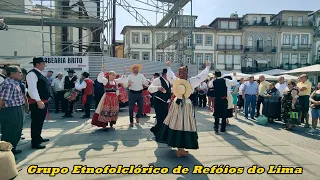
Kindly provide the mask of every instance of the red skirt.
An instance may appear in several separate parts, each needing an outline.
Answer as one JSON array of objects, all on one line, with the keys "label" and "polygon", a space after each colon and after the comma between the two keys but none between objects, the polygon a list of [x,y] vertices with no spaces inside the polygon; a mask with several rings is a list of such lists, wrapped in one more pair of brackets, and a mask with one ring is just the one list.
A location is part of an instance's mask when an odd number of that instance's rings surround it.
[{"label": "red skirt", "polygon": [[124,103],[128,102],[128,95],[126,91],[123,87],[120,87],[119,90],[119,95],[118,96],[120,103]]},{"label": "red skirt", "polygon": [[[151,106],[150,99],[150,95],[148,90],[144,90],[142,91],[143,101],[143,107],[142,114],[147,114],[151,113]],[[134,107],[134,112],[137,113],[138,111],[138,107],[136,103]]]},{"label": "red skirt", "polygon": [[118,118],[119,106],[119,102],[117,94],[113,93],[105,93],[101,99],[97,108],[93,116],[91,124],[96,126],[105,128],[108,124],[109,122],[110,124],[111,125],[116,124],[116,122]]}]

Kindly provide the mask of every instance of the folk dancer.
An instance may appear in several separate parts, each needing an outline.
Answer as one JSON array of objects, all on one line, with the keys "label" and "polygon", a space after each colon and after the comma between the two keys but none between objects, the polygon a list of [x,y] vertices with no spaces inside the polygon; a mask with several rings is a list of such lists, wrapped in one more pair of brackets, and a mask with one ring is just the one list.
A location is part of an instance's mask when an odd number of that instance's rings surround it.
[{"label": "folk dancer", "polygon": [[53,79],[52,83],[51,84],[52,90],[53,88],[55,103],[55,112],[56,114],[59,113],[60,106],[61,106],[61,110],[63,113],[65,109],[63,105],[64,97],[63,80],[62,81],[63,75],[60,71],[57,75],[57,78]]},{"label": "folk dancer", "polygon": [[[108,124],[110,124],[111,129],[115,123],[116,124],[117,118],[118,120],[119,106],[119,102],[118,98],[119,92],[117,88],[117,84],[127,82],[127,78],[121,78],[115,79],[116,75],[115,71],[111,71],[106,74],[104,72],[108,66],[104,65],[101,72],[99,74],[97,78],[98,82],[103,83],[103,84],[105,88],[105,92],[100,101],[98,107],[97,107],[93,116],[91,124],[96,126],[98,127],[102,127],[105,129]],[[124,70],[124,74],[125,76],[125,72]]]},{"label": "folk dancer", "polygon": [[42,138],[41,134],[43,126],[44,121],[47,113],[48,104],[48,100],[50,96],[49,85],[46,77],[42,73],[45,67],[45,60],[41,57],[37,58],[34,58],[32,62],[34,68],[27,73],[26,79],[27,83],[28,95],[29,106],[31,114],[31,135],[32,141],[31,139],[32,148],[37,149],[43,149],[47,146],[40,145],[42,144],[40,143],[49,141],[49,139]]},{"label": "folk dancer", "polygon": [[83,80],[80,85],[77,81],[75,87],[75,88],[80,91],[82,91],[82,106],[84,109],[85,114],[84,115],[82,118],[90,118],[90,109],[92,101],[93,91],[93,81],[89,78],[90,74],[87,72],[83,72],[82,75],[81,79],[83,79]]},{"label": "folk dancer", "polygon": [[94,95],[95,105],[95,109],[97,108],[101,99],[104,94],[104,85],[102,83],[98,82],[97,78],[94,82]]},{"label": "folk dancer", "polygon": [[[75,71],[71,69],[70,69],[66,72],[68,72],[68,77],[67,75],[64,79],[64,88],[65,92],[72,90],[74,87],[75,89],[75,84],[78,80],[78,78],[74,75],[75,73]],[[74,109],[75,101],[69,101],[69,100],[64,98],[65,115],[61,117],[68,118],[73,118],[72,113]]]},{"label": "folk dancer", "polygon": [[157,136],[164,121],[167,116],[168,112],[168,103],[170,102],[171,94],[171,85],[167,78],[167,69],[163,69],[162,76],[154,79],[154,80],[148,88],[148,91],[153,94],[154,94],[154,107],[156,115],[156,119],[157,121],[155,126],[150,129],[150,130],[155,136],[158,141]]},{"label": "folk dancer", "polygon": [[216,79],[211,81],[210,80],[209,87],[214,87],[215,89],[215,99],[214,114],[213,114],[215,118],[214,127],[215,132],[218,132],[220,118],[222,119],[221,128],[220,127],[220,132],[225,132],[226,130],[227,108],[228,110],[228,99],[230,99],[231,107],[232,105],[231,86],[235,86],[237,82],[237,81],[236,77],[235,79],[236,73],[233,73],[233,75],[232,80],[227,79],[223,78],[221,72],[216,70],[215,75]]},{"label": "folk dancer", "polygon": [[[143,105],[142,116],[147,116],[145,115],[151,113],[151,107],[150,98],[150,94],[148,90],[148,88],[151,83],[148,79],[149,83],[148,85],[143,85],[142,95],[143,97]],[[137,104],[135,104],[134,109],[134,113],[138,113],[138,108]],[[144,73],[143,75],[146,77],[146,76]]]},{"label": "folk dancer", "polygon": [[24,110],[26,102],[25,101],[24,96],[20,87],[19,81],[22,79],[22,74],[21,69],[17,66],[7,66],[7,73],[8,77],[3,81],[1,85],[0,98],[0,114],[1,134],[2,132],[1,140],[8,142],[13,146],[12,150],[13,154],[18,154],[23,151],[16,149],[17,145],[20,140],[22,131],[24,115]]},{"label": "folk dancer", "polygon": [[[128,95],[124,87],[124,84],[123,83],[119,83],[118,85],[119,93],[118,97],[119,101],[119,107],[122,108],[127,106],[128,104]],[[120,77],[119,73],[116,77],[116,79],[120,78]]]},{"label": "folk dancer", "polygon": [[159,141],[167,144],[172,147],[178,148],[177,157],[188,156],[189,152],[184,149],[198,149],[198,138],[197,131],[196,122],[194,114],[194,106],[189,98],[193,91],[197,87],[207,78],[211,64],[208,60],[206,63],[206,68],[200,74],[195,77],[188,78],[188,69],[184,66],[180,67],[179,72],[179,78],[177,78],[171,69],[172,62],[168,60],[167,65],[167,71],[168,69],[167,77],[169,81],[173,84],[173,94],[176,96],[170,107],[168,115],[166,117],[157,137]]},{"label": "folk dancer", "polygon": [[128,76],[129,97],[129,109],[130,123],[130,127],[133,127],[133,120],[134,106],[136,102],[138,106],[138,112],[135,117],[137,123],[139,123],[139,119],[141,116],[143,108],[143,97],[142,95],[143,85],[147,86],[149,83],[149,81],[143,75],[139,73],[141,71],[142,67],[142,65],[140,64],[135,64],[130,67],[130,71],[133,73]]},{"label": "folk dancer", "polygon": [[[158,73],[154,73],[152,78],[150,80],[151,84],[156,78],[160,77],[160,74]],[[151,97],[151,101],[150,99],[151,103],[151,106],[153,109],[154,105],[154,97],[155,93],[150,93]]]}]

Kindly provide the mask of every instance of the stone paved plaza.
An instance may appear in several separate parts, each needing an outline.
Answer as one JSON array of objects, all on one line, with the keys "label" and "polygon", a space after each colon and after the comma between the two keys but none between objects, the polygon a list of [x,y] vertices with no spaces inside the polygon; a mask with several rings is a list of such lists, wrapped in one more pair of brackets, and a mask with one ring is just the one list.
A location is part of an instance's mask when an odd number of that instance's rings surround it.
[{"label": "stone paved plaza", "polygon": [[[177,158],[174,151],[164,144],[155,143],[152,133],[148,130],[154,125],[153,113],[146,118],[142,118],[132,129],[128,127],[129,120],[127,110],[122,111],[114,130],[110,129],[108,131],[93,127],[88,119],[81,119],[82,113],[75,114],[73,119],[61,119],[62,114],[53,114],[45,123],[42,136],[51,140],[46,144],[47,148],[42,150],[33,150],[30,146],[30,121],[28,117],[23,132],[26,140],[21,142],[18,149],[24,150],[22,154],[17,155],[17,162],[20,172],[16,180],[40,180],[53,179],[62,180],[77,179],[81,180],[126,179],[192,179],[199,180],[203,179],[226,180],[248,179],[253,180],[275,179],[282,180],[290,179],[303,180],[320,180],[320,134],[308,134],[306,129],[300,127],[291,132],[284,130],[281,123],[277,123],[266,126],[259,126],[254,121],[246,120],[240,115],[238,119],[230,119],[230,123],[227,127],[227,132],[222,134],[215,134],[213,130],[213,118],[207,109],[197,109],[197,122],[200,150],[189,150],[189,157]],[[108,165],[115,166],[120,165],[127,166],[140,164],[145,167],[151,165],[158,167],[169,167],[170,170],[178,165],[188,167],[192,170],[194,165],[201,165],[208,167],[215,165],[228,165],[232,167],[245,167],[244,173],[240,175],[222,174],[210,174],[202,175],[189,173],[185,174],[176,174],[170,173],[166,175],[112,175],[100,174],[74,175],[70,173],[64,175],[58,174],[54,178],[47,175],[28,175],[27,170],[29,165],[37,165],[41,167],[69,167],[71,172],[74,165],[85,165],[93,167],[104,167]],[[254,165],[268,169],[270,165],[277,165],[297,167],[303,167],[303,174],[298,175],[278,174],[270,174],[264,173],[260,175],[247,174],[246,169]]]}]

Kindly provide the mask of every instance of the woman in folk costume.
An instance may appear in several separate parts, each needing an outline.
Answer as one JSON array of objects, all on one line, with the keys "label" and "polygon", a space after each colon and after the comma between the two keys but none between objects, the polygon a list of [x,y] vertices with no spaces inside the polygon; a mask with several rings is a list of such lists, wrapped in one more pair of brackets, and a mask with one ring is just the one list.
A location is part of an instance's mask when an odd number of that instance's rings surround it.
[{"label": "woman in folk costume", "polygon": [[[97,78],[98,82],[102,83],[105,87],[105,92],[99,103],[98,107],[96,108],[94,116],[93,116],[91,124],[100,127],[106,128],[106,127],[109,123],[111,128],[115,124],[118,118],[119,106],[118,94],[119,96],[118,84],[126,82],[128,80],[125,78],[120,78],[116,79],[116,73],[113,71],[108,72],[107,76],[105,78],[105,74],[104,72],[106,69],[106,65],[104,65],[102,70],[98,76]],[[124,74],[125,76],[125,72],[124,70]]]},{"label": "woman in folk costume", "polygon": [[198,138],[197,131],[196,122],[194,114],[194,107],[189,97],[193,92],[195,88],[201,84],[207,77],[211,64],[210,62],[206,62],[206,69],[201,72],[200,74],[195,77],[187,78],[187,74],[186,67],[180,67],[179,71],[179,75],[180,79],[176,77],[170,68],[172,62],[167,62],[168,68],[167,77],[169,81],[173,83],[173,94],[176,96],[170,107],[169,112],[163,124],[157,137],[158,141],[166,144],[170,146],[178,149],[177,154],[176,152],[177,157],[188,156],[188,151],[185,151],[185,149],[198,149]]},{"label": "woman in folk costume", "polygon": [[[118,97],[119,103],[119,107],[122,108],[127,106],[128,104],[128,95],[124,87],[124,84],[123,83],[119,83],[118,85],[119,93]],[[116,74],[116,79],[120,78],[120,77],[119,73],[117,76]]]},{"label": "woman in folk costume", "polygon": [[[148,88],[150,84],[148,86],[144,85],[143,86],[142,94],[143,98],[143,105],[142,116],[147,116],[145,115],[151,113],[151,109],[150,94],[148,90]],[[138,113],[138,106],[136,103],[134,107],[134,112],[137,113]],[[144,77],[146,77],[145,73],[144,75],[143,73]]]}]

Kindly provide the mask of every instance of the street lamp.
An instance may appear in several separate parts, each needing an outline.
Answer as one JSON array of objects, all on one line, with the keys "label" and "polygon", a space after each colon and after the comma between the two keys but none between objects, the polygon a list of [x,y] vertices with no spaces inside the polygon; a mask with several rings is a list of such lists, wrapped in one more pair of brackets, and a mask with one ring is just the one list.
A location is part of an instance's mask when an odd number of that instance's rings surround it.
[{"label": "street lamp", "polygon": [[4,23],[4,19],[2,18],[0,18],[0,30],[6,30],[7,31],[8,30],[8,26]]}]

